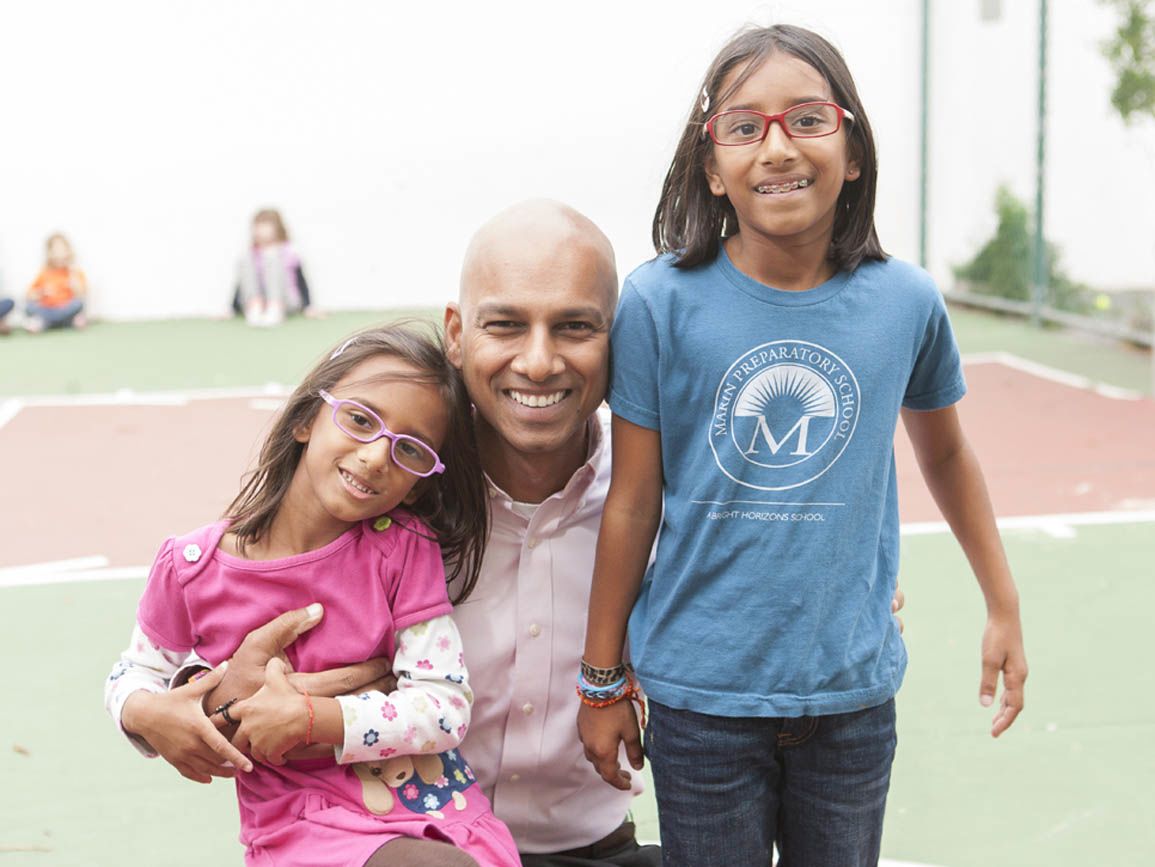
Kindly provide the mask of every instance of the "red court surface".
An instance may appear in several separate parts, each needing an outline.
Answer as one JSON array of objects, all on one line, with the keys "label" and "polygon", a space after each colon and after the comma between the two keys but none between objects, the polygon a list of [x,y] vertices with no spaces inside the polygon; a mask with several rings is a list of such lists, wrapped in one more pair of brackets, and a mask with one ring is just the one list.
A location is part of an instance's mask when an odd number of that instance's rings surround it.
[{"label": "red court surface", "polygon": [[[147,566],[163,538],[204,524],[219,515],[235,493],[271,415],[269,399],[233,398],[188,401],[185,405],[74,405],[25,406],[0,428],[0,568],[100,555],[113,567]],[[1003,517],[1155,509],[1155,401],[1119,399],[1045,379],[1001,364],[968,364],[969,395],[959,404],[964,426],[981,460],[998,514]],[[939,513],[921,480],[908,441],[900,429],[896,444],[903,523],[940,521]]]}]

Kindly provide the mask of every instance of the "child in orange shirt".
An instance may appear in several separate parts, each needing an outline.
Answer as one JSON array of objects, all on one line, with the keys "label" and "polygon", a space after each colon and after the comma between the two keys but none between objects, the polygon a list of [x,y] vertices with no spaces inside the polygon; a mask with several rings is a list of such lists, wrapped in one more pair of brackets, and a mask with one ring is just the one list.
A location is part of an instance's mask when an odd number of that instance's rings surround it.
[{"label": "child in orange shirt", "polygon": [[26,315],[25,328],[32,333],[40,332],[46,328],[63,327],[83,328],[87,324],[83,311],[87,284],[83,271],[73,266],[74,254],[71,244],[63,234],[55,233],[46,240],[46,262],[36,279],[29,288],[25,308]]}]

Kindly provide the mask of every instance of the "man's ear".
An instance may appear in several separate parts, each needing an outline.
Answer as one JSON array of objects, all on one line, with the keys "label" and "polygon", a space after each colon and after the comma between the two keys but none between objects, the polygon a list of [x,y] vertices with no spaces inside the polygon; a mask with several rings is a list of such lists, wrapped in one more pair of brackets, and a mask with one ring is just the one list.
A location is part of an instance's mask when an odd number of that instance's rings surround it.
[{"label": "man's ear", "polygon": [[444,316],[444,327],[446,342],[446,355],[451,364],[459,370],[462,366],[462,358],[461,343],[463,326],[460,305],[451,301],[446,308]]}]

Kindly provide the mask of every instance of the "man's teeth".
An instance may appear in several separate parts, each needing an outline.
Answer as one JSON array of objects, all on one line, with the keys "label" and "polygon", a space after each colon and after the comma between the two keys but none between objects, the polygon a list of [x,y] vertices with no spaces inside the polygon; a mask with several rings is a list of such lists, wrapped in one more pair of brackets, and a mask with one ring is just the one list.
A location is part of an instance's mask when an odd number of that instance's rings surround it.
[{"label": "man's teeth", "polygon": [[564,390],[555,392],[551,394],[528,394],[514,390],[510,390],[509,395],[515,401],[525,406],[537,408],[554,405],[564,398],[566,393]]},{"label": "man's teeth", "polygon": [[346,472],[342,470],[341,475],[346,482],[359,491],[371,495],[376,493],[376,492],[359,483],[356,479]]},{"label": "man's teeth", "polygon": [[756,191],[760,193],[768,193],[772,194],[789,192],[801,188],[809,186],[810,182],[807,178],[783,184],[768,184],[757,186]]}]

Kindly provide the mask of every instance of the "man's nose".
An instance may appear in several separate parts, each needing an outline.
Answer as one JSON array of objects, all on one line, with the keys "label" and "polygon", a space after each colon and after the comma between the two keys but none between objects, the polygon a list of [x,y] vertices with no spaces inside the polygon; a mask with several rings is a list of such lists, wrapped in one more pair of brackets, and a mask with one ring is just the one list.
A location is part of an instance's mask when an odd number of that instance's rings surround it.
[{"label": "man's nose", "polygon": [[543,381],[564,371],[564,362],[557,350],[555,338],[549,329],[533,329],[527,336],[526,341],[511,366],[514,372],[536,382]]}]

